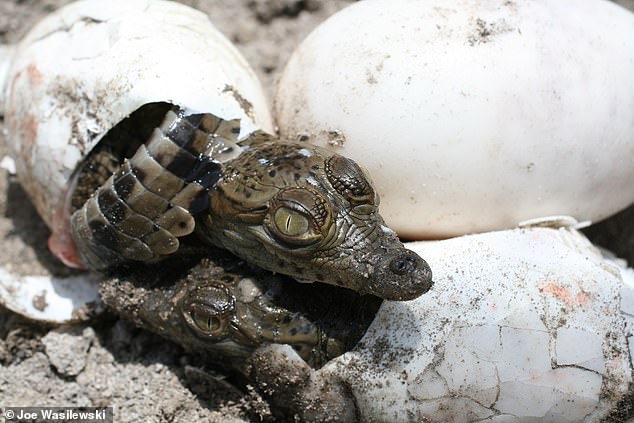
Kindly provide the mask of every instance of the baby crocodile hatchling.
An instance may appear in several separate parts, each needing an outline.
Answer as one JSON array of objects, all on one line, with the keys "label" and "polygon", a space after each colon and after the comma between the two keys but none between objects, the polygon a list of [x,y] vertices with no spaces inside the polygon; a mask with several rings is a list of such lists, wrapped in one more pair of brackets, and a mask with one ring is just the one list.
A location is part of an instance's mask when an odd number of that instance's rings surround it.
[{"label": "baby crocodile hatchling", "polygon": [[314,285],[298,283],[286,277],[250,269],[225,252],[216,251],[213,260],[171,260],[169,271],[152,266],[135,266],[128,272],[103,279],[100,291],[102,299],[121,316],[131,320],[138,326],[150,330],[178,343],[190,352],[202,354],[207,361],[242,372],[249,357],[260,346],[270,344],[289,344],[308,365],[317,368],[354,347],[370,325],[382,301],[373,295],[360,296],[351,291],[324,284]]},{"label": "baby crocodile hatchling", "polygon": [[431,271],[427,263],[416,254],[404,248],[394,232],[387,228],[378,212],[379,198],[367,175],[354,161],[319,147],[282,142],[259,130],[239,140],[240,125],[238,120],[225,121],[209,113],[192,114],[166,103],[158,103],[139,112],[135,119],[158,122],[149,127],[124,121],[104,139],[78,170],[68,196],[66,209],[70,217],[71,242],[66,232],[54,234],[50,248],[68,264],[104,271],[130,262],[155,262],[182,250],[183,239],[194,232],[205,243],[228,250],[249,263],[305,281],[318,281],[391,300],[410,300],[429,290],[432,284]]}]

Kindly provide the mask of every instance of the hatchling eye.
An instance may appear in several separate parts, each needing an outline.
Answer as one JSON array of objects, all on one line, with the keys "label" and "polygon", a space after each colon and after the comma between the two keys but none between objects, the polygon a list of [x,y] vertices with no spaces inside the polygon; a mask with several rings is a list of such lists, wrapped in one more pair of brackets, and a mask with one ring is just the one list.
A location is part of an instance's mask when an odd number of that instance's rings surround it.
[{"label": "hatchling eye", "polygon": [[287,243],[299,246],[307,246],[321,239],[321,233],[315,230],[310,218],[303,214],[295,210],[285,207],[279,207],[274,213],[273,218],[272,233],[283,241]]},{"label": "hatchling eye", "polygon": [[290,187],[280,191],[272,200],[270,210],[265,222],[268,233],[278,241],[288,247],[305,247],[316,243],[321,240],[333,222],[330,204],[322,195],[307,187]]},{"label": "hatchling eye", "polygon": [[302,235],[309,231],[310,228],[308,219],[304,216],[292,210],[285,208],[279,208],[275,213],[275,224],[280,232],[287,236],[293,237],[297,237]]},{"label": "hatchling eye", "polygon": [[188,309],[185,313],[185,317],[189,325],[200,335],[214,339],[220,339],[227,335],[229,327],[228,323],[229,317],[227,312],[221,312],[212,308],[205,304],[199,304],[193,303],[188,305]]},{"label": "hatchling eye", "polygon": [[234,312],[235,308],[233,297],[224,288],[213,286],[195,290],[186,297],[182,306],[182,314],[189,327],[194,330],[196,334],[215,340],[219,340],[228,335],[230,328],[230,321]]},{"label": "hatchling eye", "polygon": [[191,314],[192,320],[201,331],[208,334],[213,335],[220,333],[223,328],[222,320],[217,317],[203,314],[192,311]]}]

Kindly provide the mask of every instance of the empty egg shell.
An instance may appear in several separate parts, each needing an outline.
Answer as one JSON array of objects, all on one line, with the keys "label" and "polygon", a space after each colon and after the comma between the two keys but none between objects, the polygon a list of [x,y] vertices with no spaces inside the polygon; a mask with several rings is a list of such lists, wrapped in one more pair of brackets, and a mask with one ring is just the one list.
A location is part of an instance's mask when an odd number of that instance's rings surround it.
[{"label": "empty egg shell", "polygon": [[359,2],[341,11],[319,26],[296,50],[282,75],[275,101],[276,116],[282,138],[302,140],[329,147],[358,161],[370,171],[382,199],[381,212],[390,227],[410,239],[438,238],[515,227],[519,221],[557,214],[572,215],[578,220],[600,220],[634,202],[634,142],[634,14],[610,2],[597,0],[491,0]]}]

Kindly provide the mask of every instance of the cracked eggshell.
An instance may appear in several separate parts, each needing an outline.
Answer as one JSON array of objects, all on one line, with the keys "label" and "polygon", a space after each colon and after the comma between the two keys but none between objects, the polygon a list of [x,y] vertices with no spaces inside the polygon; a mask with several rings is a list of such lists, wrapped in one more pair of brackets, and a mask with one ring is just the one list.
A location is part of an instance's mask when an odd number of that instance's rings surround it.
[{"label": "cracked eggshell", "polygon": [[631,165],[634,147],[634,14],[610,2],[599,0],[490,0],[424,1],[396,0],[359,2],[334,15],[315,30],[295,51],[281,78],[274,103],[277,122],[283,138],[304,140],[333,149],[360,162],[370,171],[382,199],[381,212],[390,227],[410,239],[441,238],[476,232],[512,228],[522,220],[563,213],[581,220],[600,220],[634,202],[634,169]]},{"label": "cracked eggshell", "polygon": [[4,84],[13,52],[15,47],[12,45],[6,45],[0,44],[0,115],[3,115],[4,105],[4,90],[2,89]]},{"label": "cracked eggshell", "polygon": [[349,389],[363,421],[370,422],[511,422],[599,422],[609,414],[628,409],[625,404],[632,394],[632,325],[634,321],[634,293],[633,272],[603,258],[584,236],[573,229],[528,228],[461,237],[443,241],[410,243],[409,247],[424,256],[434,270],[435,285],[431,291],[415,300],[406,302],[384,302],[367,333],[355,349],[330,362],[315,374],[328,381],[342,379]]},{"label": "cracked eggshell", "polygon": [[17,47],[6,80],[5,118],[10,152],[15,159],[19,180],[32,199],[39,213],[50,226],[53,221],[53,214],[67,189],[69,177],[77,165],[108,130],[144,104],[155,102],[170,102],[195,112],[210,112],[227,119],[241,118],[242,136],[256,128],[272,131],[272,123],[265,98],[257,77],[237,50],[211,23],[206,14],[175,2],[155,0],[117,0],[113,1],[85,0],[62,8],[47,17],[34,28]]},{"label": "cracked eggshell", "polygon": [[45,323],[55,324],[88,320],[104,310],[98,295],[100,276],[95,273],[61,277],[53,277],[45,275],[21,275],[13,273],[10,268],[0,267],[0,304],[12,311],[30,319]]},{"label": "cracked eggshell", "polygon": [[[272,131],[272,122],[259,81],[245,60],[228,40],[215,29],[205,14],[175,2],[155,0],[85,0],[66,6],[46,17],[18,45],[0,48],[0,86],[4,85],[4,109],[9,153],[14,160],[18,178],[39,213],[49,226],[55,225],[55,215],[62,207],[70,176],[78,163],[112,127],[143,105],[155,102],[170,102],[192,112],[210,112],[226,119],[240,118],[243,135],[257,128]],[[32,319],[54,322],[62,322],[83,318],[78,311],[85,304],[98,299],[98,280],[92,275],[59,279],[53,277],[15,274],[9,269],[0,269],[0,301],[9,308]],[[13,57],[6,71],[7,57]]]}]

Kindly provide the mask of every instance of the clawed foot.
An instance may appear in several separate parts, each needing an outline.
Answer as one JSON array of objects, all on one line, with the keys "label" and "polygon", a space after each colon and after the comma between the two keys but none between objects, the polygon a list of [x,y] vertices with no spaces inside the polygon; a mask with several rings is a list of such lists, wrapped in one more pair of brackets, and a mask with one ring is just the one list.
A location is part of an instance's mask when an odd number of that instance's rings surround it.
[{"label": "clawed foot", "polygon": [[317,371],[309,367],[297,354],[292,348],[286,345],[273,344],[258,348],[248,360],[246,368],[249,377],[261,391],[275,409],[302,422],[344,422],[348,423],[357,422],[356,404],[348,388],[342,381],[322,370]]}]

